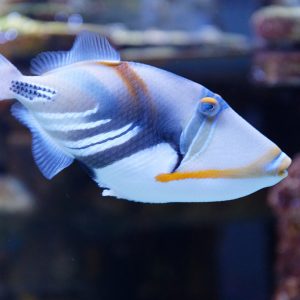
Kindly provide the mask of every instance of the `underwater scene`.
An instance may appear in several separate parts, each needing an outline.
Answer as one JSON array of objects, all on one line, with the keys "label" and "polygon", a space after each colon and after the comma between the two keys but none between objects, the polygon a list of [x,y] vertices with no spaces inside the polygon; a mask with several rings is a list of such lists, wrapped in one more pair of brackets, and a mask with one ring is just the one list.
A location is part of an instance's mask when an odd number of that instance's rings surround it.
[{"label": "underwater scene", "polygon": [[300,111],[300,0],[84,0],[1,0],[0,5],[0,300],[157,300],[300,300]]}]

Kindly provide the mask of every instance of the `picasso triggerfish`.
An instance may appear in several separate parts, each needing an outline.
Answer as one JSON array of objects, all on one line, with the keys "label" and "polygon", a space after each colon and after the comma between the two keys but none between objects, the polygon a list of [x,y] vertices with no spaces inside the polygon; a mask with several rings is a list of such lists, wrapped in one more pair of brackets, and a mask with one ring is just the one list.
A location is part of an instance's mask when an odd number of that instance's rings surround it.
[{"label": "picasso triggerfish", "polygon": [[228,200],[238,198],[275,184],[287,176],[287,169],[292,161],[276,145],[260,133],[230,108],[223,98],[199,84],[155,67],[139,63],[123,61],[106,39],[95,33],[83,32],[76,39],[70,51],[48,52],[40,54],[32,60],[31,69],[34,76],[23,76],[4,56],[0,57],[0,99],[18,99],[12,107],[12,114],[31,131],[33,157],[39,169],[46,178],[50,179],[76,160],[88,168],[97,184],[104,189],[103,194],[136,201],[156,203],[167,202],[199,202]]}]

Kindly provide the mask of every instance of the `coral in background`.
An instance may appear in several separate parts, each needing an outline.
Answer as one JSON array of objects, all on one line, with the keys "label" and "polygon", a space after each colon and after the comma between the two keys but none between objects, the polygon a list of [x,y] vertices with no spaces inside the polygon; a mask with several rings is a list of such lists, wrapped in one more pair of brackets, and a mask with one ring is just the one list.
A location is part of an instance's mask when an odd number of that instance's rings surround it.
[{"label": "coral in background", "polygon": [[274,300],[295,300],[300,299],[300,154],[295,159],[289,170],[289,176],[283,181],[272,189],[268,197],[268,201],[276,215],[278,220],[277,229],[278,240],[277,251],[276,274],[276,281],[277,285]]}]

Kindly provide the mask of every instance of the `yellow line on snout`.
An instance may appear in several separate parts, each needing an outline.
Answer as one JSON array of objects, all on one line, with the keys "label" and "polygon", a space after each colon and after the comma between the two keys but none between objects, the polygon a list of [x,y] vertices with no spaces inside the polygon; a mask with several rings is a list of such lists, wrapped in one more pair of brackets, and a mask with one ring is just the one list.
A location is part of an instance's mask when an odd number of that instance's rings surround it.
[{"label": "yellow line on snout", "polygon": [[244,178],[257,177],[262,174],[262,167],[273,160],[279,155],[280,155],[281,151],[278,147],[275,147],[260,158],[246,167],[239,168],[223,169],[217,170],[219,169],[212,169],[199,171],[187,172],[179,172],[159,174],[154,178],[159,182],[168,182],[177,180],[192,179],[218,178]]}]

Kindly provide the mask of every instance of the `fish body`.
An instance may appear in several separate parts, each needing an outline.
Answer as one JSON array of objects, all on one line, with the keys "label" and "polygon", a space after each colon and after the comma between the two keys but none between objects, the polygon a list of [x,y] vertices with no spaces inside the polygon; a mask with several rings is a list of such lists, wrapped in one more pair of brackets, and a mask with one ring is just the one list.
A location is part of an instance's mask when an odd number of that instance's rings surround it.
[{"label": "fish body", "polygon": [[121,61],[119,55],[104,38],[92,33],[82,33],[76,40],[72,49],[66,52],[48,52],[40,54],[32,63],[32,71],[38,76],[24,76],[2,56],[0,63],[0,73],[5,74],[1,87],[0,98],[14,98],[19,101],[11,107],[13,115],[31,130],[33,137],[33,156],[41,172],[49,179],[71,164],[74,160],[78,160],[91,170],[93,178],[104,190],[103,194],[136,201],[156,203],[167,202],[195,202],[228,200],[247,195],[261,188],[275,184],[286,176],[290,160],[278,147],[255,129],[232,110],[223,98],[199,84],[179,76],[145,64]]}]

